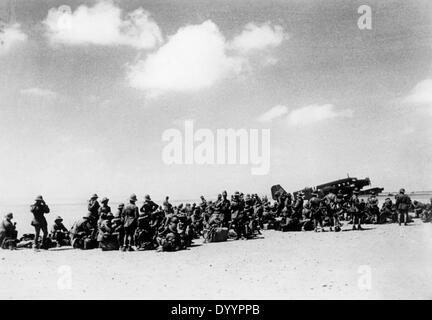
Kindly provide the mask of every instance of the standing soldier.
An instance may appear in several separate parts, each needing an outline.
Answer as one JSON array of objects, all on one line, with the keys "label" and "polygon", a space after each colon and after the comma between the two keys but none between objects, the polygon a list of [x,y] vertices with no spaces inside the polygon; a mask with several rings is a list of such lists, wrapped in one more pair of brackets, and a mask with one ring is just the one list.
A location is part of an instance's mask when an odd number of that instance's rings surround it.
[{"label": "standing soldier", "polygon": [[399,192],[400,193],[395,196],[396,204],[396,209],[398,213],[398,219],[399,225],[401,225],[403,219],[405,225],[407,225],[408,219],[408,211],[411,205],[411,200],[409,196],[405,194],[405,189],[401,188]]},{"label": "standing soldier", "polygon": [[99,211],[100,205],[98,201],[97,202],[98,197],[97,194],[93,194],[88,202],[88,212],[90,212],[92,216],[92,221],[95,223],[97,223],[99,216]]},{"label": "standing soldier", "polygon": [[[40,247],[44,248],[48,234],[47,222],[44,215],[50,212],[49,208],[46,204],[41,195],[36,197],[35,202],[31,207],[31,212],[34,217],[31,223],[32,227],[33,225],[35,229],[34,247],[37,251]],[[43,233],[41,245],[39,245],[39,238],[41,229]]]},{"label": "standing soldier", "polygon": [[222,193],[222,199],[221,212],[223,215],[223,223],[225,227],[228,227],[229,223],[231,220],[230,202],[227,198],[227,191],[224,190]]},{"label": "standing soldier", "polygon": [[124,239],[122,251],[133,251],[132,247],[131,247],[135,230],[137,226],[137,221],[139,214],[139,210],[135,203],[137,202],[137,198],[135,194],[132,194],[130,197],[129,204],[125,207],[123,211],[124,221]]},{"label": "standing soldier", "polygon": [[331,192],[324,197],[324,203],[329,221],[330,227],[330,231],[333,231],[333,226],[335,229],[335,231],[340,230],[339,221],[338,222],[337,211],[337,195]]},{"label": "standing soldier", "polygon": [[368,211],[372,217],[375,224],[379,223],[380,210],[379,209],[378,202],[379,202],[375,192],[372,192],[370,196],[368,197],[367,201],[367,205]]},{"label": "standing soldier", "polygon": [[234,225],[235,231],[237,235],[236,240],[240,239],[244,233],[243,219],[244,211],[244,204],[241,198],[240,197],[240,192],[236,191],[231,202],[231,210],[232,224]]},{"label": "standing soldier", "polygon": [[309,201],[311,213],[312,218],[314,222],[314,231],[317,232],[318,230],[318,226],[320,227],[323,232],[325,232],[322,219],[323,218],[322,211],[321,201],[318,197],[318,193],[313,192],[315,193],[312,193],[312,197]]},{"label": "standing soldier", "polygon": [[[357,230],[355,229],[361,230],[363,229],[361,226],[361,221],[363,213],[362,207],[362,203],[361,203],[359,198],[358,197],[359,191],[355,190],[350,200],[350,208],[352,215],[353,230]],[[356,224],[357,224],[357,228],[356,229]]]}]

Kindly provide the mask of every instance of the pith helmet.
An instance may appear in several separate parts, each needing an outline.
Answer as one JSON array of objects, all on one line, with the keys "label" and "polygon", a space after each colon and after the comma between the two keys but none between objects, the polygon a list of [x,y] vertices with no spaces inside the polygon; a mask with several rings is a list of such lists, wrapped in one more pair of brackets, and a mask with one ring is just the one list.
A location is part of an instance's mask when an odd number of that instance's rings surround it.
[{"label": "pith helmet", "polygon": [[98,197],[98,195],[97,194],[93,194],[91,197],[91,199],[97,199]]},{"label": "pith helmet", "polygon": [[145,195],[145,200],[150,200],[150,195],[148,194]]},{"label": "pith helmet", "polygon": [[58,221],[62,222],[64,220],[59,216],[57,216],[54,221],[56,221],[54,222]]},{"label": "pith helmet", "polygon": [[4,216],[7,218],[12,219],[13,217],[13,213],[9,213]]},{"label": "pith helmet", "polygon": [[403,188],[401,188],[399,192],[401,193],[405,193],[405,189]]},{"label": "pith helmet", "polygon": [[130,201],[135,201],[136,203],[137,199],[137,196],[134,194],[133,193],[130,197]]},{"label": "pith helmet", "polygon": [[106,197],[104,197],[101,201],[101,203],[105,203],[109,201],[110,200]]},{"label": "pith helmet", "polygon": [[43,199],[42,195],[38,195],[35,199],[35,201],[43,201]]}]

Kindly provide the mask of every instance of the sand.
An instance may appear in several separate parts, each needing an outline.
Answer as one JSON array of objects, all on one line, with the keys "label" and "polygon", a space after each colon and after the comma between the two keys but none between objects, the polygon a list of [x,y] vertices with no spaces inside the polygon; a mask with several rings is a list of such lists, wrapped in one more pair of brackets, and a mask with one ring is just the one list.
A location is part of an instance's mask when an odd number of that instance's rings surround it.
[{"label": "sand", "polygon": [[432,224],[425,224],[417,220],[406,227],[400,227],[396,224],[378,225],[366,225],[367,231],[351,231],[349,226],[344,226],[342,233],[287,232],[264,231],[261,239],[205,244],[197,240],[195,246],[185,251],[169,253],[151,251],[139,252],[103,252],[98,249],[87,251],[74,250],[66,248],[37,252],[27,249],[15,251],[0,250],[0,299],[234,299],[432,299]]}]

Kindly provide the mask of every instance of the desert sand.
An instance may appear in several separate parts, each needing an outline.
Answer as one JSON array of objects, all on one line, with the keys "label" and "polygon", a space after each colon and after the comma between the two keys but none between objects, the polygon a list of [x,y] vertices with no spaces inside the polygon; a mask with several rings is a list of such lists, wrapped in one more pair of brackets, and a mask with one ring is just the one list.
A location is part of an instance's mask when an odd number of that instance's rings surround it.
[{"label": "desert sand", "polygon": [[168,253],[151,251],[137,252],[103,252],[99,249],[84,251],[63,248],[37,252],[27,249],[14,251],[0,250],[0,299],[228,299],[432,299],[432,224],[425,224],[418,220],[402,228],[396,224],[378,225],[365,225],[365,231],[351,231],[349,225],[345,225],[341,233],[288,232],[264,231],[261,239],[204,244],[198,239],[190,250]]}]

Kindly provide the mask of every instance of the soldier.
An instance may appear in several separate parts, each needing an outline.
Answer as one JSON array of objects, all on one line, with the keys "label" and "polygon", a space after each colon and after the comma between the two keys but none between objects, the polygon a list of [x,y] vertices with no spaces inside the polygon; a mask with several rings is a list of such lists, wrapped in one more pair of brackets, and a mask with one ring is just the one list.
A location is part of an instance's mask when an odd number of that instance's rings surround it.
[{"label": "soldier", "polygon": [[94,227],[95,225],[94,221],[92,221],[94,216],[91,212],[89,212],[85,215],[73,225],[70,232],[72,245],[74,248],[87,249],[91,249],[96,247],[96,237],[97,229]]},{"label": "soldier", "polygon": [[98,217],[101,218],[102,218],[103,215],[103,219],[104,218],[106,217],[108,213],[111,213],[111,209],[108,205],[109,199],[105,197],[101,200],[102,206],[99,207],[98,212]]},{"label": "soldier", "polygon": [[378,223],[383,223],[387,222],[388,219],[391,219],[392,222],[396,222],[397,219],[394,219],[394,213],[392,200],[390,198],[386,198],[381,208]]},{"label": "soldier", "polygon": [[416,200],[414,200],[413,203],[413,208],[416,218],[419,218],[423,212],[426,208],[426,204],[420,202]]},{"label": "soldier", "polygon": [[154,202],[153,202],[148,194],[146,195],[145,196],[145,200],[141,208],[140,207],[140,212],[144,214],[146,216],[150,217],[153,212],[158,209],[158,205]]},{"label": "soldier", "polygon": [[405,194],[405,189],[401,188],[399,192],[400,193],[395,196],[396,204],[396,209],[398,213],[398,219],[399,225],[400,227],[403,220],[405,226],[407,224],[409,216],[408,215],[408,211],[411,205],[411,200],[409,196]]},{"label": "soldier", "polygon": [[89,200],[88,203],[88,213],[89,211],[92,215],[92,217],[91,221],[96,224],[99,218],[99,211],[100,205],[98,201],[97,202],[98,197],[97,194],[93,194]]},{"label": "soldier", "polygon": [[114,216],[122,219],[123,219],[123,215],[124,205],[125,207],[124,203],[120,203],[118,206],[116,215]]},{"label": "soldier", "polygon": [[123,225],[124,220],[122,215],[123,207],[124,209],[124,205],[122,202],[119,206],[119,209],[113,218],[111,222],[112,223],[113,235],[116,235],[118,244],[118,247],[121,248],[123,243],[124,233],[124,229]]},{"label": "soldier", "polygon": [[312,197],[309,201],[310,205],[311,215],[314,222],[314,231],[318,233],[318,226],[319,226],[323,233],[325,230],[323,224],[323,216],[321,200],[319,199],[318,194],[319,193],[315,192],[313,194],[312,192]]},{"label": "soldier", "polygon": [[375,192],[372,192],[370,196],[368,197],[366,206],[370,216],[371,216],[372,221],[376,224],[377,224],[379,220],[380,212],[378,205],[378,201],[379,202]]},{"label": "soldier", "polygon": [[[353,194],[350,200],[350,209],[352,216],[353,231],[357,229],[360,230],[364,229],[361,226],[361,222],[363,215],[363,205],[358,197],[359,192],[358,190],[354,190]],[[356,226],[357,223],[357,228]]]},{"label": "soldier", "polygon": [[139,210],[135,203],[137,202],[137,198],[135,194],[131,194],[129,201],[129,204],[125,207],[123,212],[124,216],[124,239],[123,244],[122,251],[133,251],[132,244],[135,231],[137,225],[137,221],[139,214]]},{"label": "soldier", "polygon": [[13,213],[8,213],[0,223],[0,248],[4,249],[11,248],[9,249],[14,249],[15,248],[18,241],[17,238],[16,223],[12,222],[13,217]]},{"label": "soldier", "polygon": [[149,249],[153,249],[153,242],[155,234],[154,233],[155,230],[151,228],[150,224],[152,219],[152,214],[158,209],[158,205],[152,201],[149,195],[145,195],[145,200],[141,208],[140,207],[140,212],[137,223],[137,228],[135,234],[135,244],[139,250]]},{"label": "soldier", "polygon": [[205,212],[207,207],[207,202],[203,195],[200,196],[201,202],[200,204],[201,212]]},{"label": "soldier", "polygon": [[99,247],[103,251],[118,250],[119,246],[117,235],[113,226],[112,221],[114,217],[112,213],[109,212],[101,218],[101,221],[98,228],[98,233],[97,240],[99,243]]},{"label": "soldier", "polygon": [[430,203],[426,205],[421,217],[422,221],[426,223],[432,221],[432,198],[430,198]]},{"label": "soldier", "polygon": [[[36,251],[40,248],[46,249],[45,245],[48,234],[47,222],[44,215],[50,212],[49,208],[46,204],[41,195],[36,197],[35,202],[31,207],[31,212],[34,217],[31,224],[35,229],[35,234],[34,247]],[[39,240],[41,229],[43,233],[41,245],[39,244]]]},{"label": "soldier", "polygon": [[227,198],[227,191],[224,190],[222,193],[221,214],[222,212],[223,218],[223,225],[226,227],[228,227],[231,220],[231,217],[230,202]]},{"label": "soldier", "polygon": [[301,218],[302,220],[302,214],[304,203],[304,201],[303,196],[304,196],[303,192],[299,191],[295,196],[295,200],[293,204],[293,216],[300,220]]},{"label": "soldier", "polygon": [[181,244],[181,238],[177,227],[179,222],[177,217],[172,217],[169,222],[167,227],[157,235],[157,241],[159,246],[158,251],[176,251],[182,249]]},{"label": "soldier", "polygon": [[244,218],[244,204],[238,191],[236,191],[231,202],[231,210],[232,224],[236,233],[236,240],[241,239],[241,238],[244,233],[244,228],[243,224]]},{"label": "soldier", "polygon": [[51,228],[50,234],[50,238],[51,240],[56,242],[57,246],[58,247],[70,245],[69,236],[69,232],[62,222],[63,222],[63,219],[59,216],[57,216]]},{"label": "soldier", "polygon": [[327,213],[327,216],[329,220],[330,230],[331,231],[335,230],[336,231],[340,231],[340,226],[337,211],[337,197],[334,193],[330,192],[324,197],[324,201],[325,209]]},{"label": "soldier", "polygon": [[163,209],[165,212],[165,214],[168,214],[173,212],[173,207],[171,203],[169,202],[169,198],[167,195],[163,204]]}]

